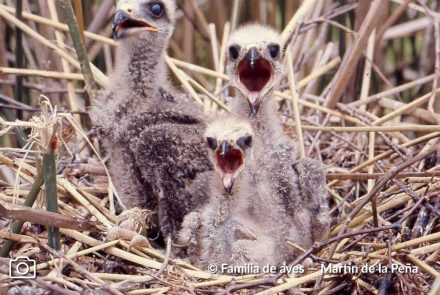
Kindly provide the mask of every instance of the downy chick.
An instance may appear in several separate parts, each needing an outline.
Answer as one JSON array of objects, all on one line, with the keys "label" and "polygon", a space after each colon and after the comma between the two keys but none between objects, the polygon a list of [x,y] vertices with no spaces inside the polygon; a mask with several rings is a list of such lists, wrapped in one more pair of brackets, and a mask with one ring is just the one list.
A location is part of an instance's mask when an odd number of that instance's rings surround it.
[{"label": "downy chick", "polygon": [[247,120],[236,117],[220,118],[209,124],[205,133],[206,140],[210,150],[209,154],[216,171],[211,177],[210,190],[210,198],[207,204],[197,212],[191,213],[185,217],[179,237],[182,243],[189,243],[200,260],[200,264],[203,268],[210,264],[215,264],[220,268],[222,264],[230,266],[243,266],[250,263],[261,268],[267,264],[278,265],[292,257],[293,249],[287,247],[286,239],[290,230],[287,222],[288,217],[280,199],[274,196],[277,192],[273,191],[270,183],[271,179],[266,177],[269,172],[261,174],[258,160],[255,151],[262,142],[255,137],[251,125]]},{"label": "downy chick", "polygon": [[232,111],[251,120],[256,137],[261,138],[262,142],[261,149],[256,151],[257,158],[261,161],[261,167],[270,167],[271,158],[278,158],[278,167],[272,167],[274,173],[267,176],[272,178],[272,185],[279,193],[279,197],[283,200],[286,209],[295,220],[300,216],[308,216],[302,224],[303,232],[310,235],[310,243],[324,238],[330,227],[330,218],[328,212],[328,199],[326,188],[325,175],[321,163],[309,158],[297,160],[295,143],[285,135],[277,114],[277,107],[274,92],[279,85],[283,70],[283,56],[281,35],[272,29],[261,25],[254,24],[241,27],[231,34],[228,44],[228,56],[227,71],[233,86],[237,88],[238,92],[232,103]]},{"label": "downy chick", "polygon": [[159,226],[164,235],[174,235],[179,228],[184,216],[207,199],[202,174],[212,169],[203,139],[204,117],[200,109],[191,101],[177,99],[177,95],[170,85],[164,60],[169,41],[174,29],[176,6],[173,0],[118,0],[113,26],[114,38],[120,41],[117,67],[111,78],[111,83],[106,90],[101,93],[93,113],[94,122],[99,132],[103,145],[109,156],[110,161],[109,166],[113,181],[125,205],[130,208],[136,207],[158,210]]}]

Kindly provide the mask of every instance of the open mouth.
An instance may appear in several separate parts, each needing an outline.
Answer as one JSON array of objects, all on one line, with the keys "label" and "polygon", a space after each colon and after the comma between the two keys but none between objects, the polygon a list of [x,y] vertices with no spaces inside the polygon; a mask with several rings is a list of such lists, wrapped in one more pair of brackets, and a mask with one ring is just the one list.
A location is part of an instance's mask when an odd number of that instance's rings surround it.
[{"label": "open mouth", "polygon": [[237,72],[238,78],[240,83],[246,88],[249,93],[256,92],[260,93],[269,86],[269,82],[271,82],[272,78],[272,74],[273,70],[270,62],[263,58],[258,58],[252,67],[247,59],[244,59],[239,62]]},{"label": "open mouth", "polygon": [[147,31],[152,31],[154,32],[158,30],[155,26],[145,21],[137,19],[129,18],[125,18],[121,20],[114,26],[114,32],[113,32],[115,40],[116,39],[120,39],[140,32]]},{"label": "open mouth", "polygon": [[229,147],[225,155],[224,156],[220,155],[220,151],[218,149],[216,152],[216,159],[218,168],[224,173],[222,174],[234,174],[242,166],[244,161],[242,152],[240,150]]},{"label": "open mouth", "polygon": [[226,153],[222,155],[220,150],[218,148],[215,153],[216,167],[219,173],[221,174],[224,186],[227,191],[231,190],[235,177],[240,173],[244,166],[244,156],[242,150],[231,148],[233,147],[228,147]]}]

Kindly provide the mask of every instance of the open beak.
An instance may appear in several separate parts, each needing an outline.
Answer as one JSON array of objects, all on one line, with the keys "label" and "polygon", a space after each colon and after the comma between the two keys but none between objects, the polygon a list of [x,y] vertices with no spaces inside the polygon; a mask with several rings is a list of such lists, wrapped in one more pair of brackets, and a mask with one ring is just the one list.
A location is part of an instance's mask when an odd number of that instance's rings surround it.
[{"label": "open beak", "polygon": [[218,172],[222,178],[223,185],[227,193],[231,194],[234,182],[236,178],[241,172],[244,166],[244,154],[240,149],[234,148],[229,145],[227,141],[223,141],[220,145],[215,152],[215,167]]},{"label": "open beak", "polygon": [[270,61],[264,58],[259,51],[257,47],[251,47],[247,49],[245,57],[241,60],[238,63],[236,74],[237,84],[240,90],[247,98],[250,108],[250,112],[254,117],[258,112],[262,99],[267,92],[272,88],[275,83],[274,69]]},{"label": "open beak", "polygon": [[117,10],[112,24],[113,35],[114,39],[121,39],[143,31],[150,31],[154,32],[158,31],[158,28],[152,24],[144,20],[140,19],[133,18],[133,17],[123,10]]}]

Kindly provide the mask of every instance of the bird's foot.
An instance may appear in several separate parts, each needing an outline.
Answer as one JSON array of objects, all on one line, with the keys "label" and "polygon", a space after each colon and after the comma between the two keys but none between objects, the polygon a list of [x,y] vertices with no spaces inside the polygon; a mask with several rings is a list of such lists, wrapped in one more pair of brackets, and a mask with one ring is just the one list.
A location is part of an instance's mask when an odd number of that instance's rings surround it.
[{"label": "bird's foot", "polygon": [[109,230],[107,237],[107,240],[111,241],[113,240],[120,239],[130,241],[130,243],[128,247],[128,251],[130,251],[132,247],[150,247],[150,244],[147,238],[136,232],[128,229],[123,228],[119,226],[115,226]]},{"label": "bird's foot", "polygon": [[142,209],[136,207],[125,211],[118,217],[118,221],[117,225],[110,229],[107,236],[107,240],[112,240],[121,239],[131,241],[128,248],[129,252],[132,247],[150,247],[150,244],[147,238],[139,233],[144,233],[151,223],[150,219],[153,211]]}]

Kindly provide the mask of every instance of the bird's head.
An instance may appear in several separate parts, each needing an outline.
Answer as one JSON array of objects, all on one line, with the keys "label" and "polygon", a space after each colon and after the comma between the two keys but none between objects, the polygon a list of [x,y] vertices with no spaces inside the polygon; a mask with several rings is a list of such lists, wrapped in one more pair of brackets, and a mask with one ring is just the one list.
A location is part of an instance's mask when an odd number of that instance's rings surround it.
[{"label": "bird's head", "polygon": [[173,0],[118,0],[117,3],[116,11],[112,26],[114,39],[119,40],[122,42],[132,42],[141,39],[148,41],[153,41],[159,37],[167,39],[172,35],[174,27],[175,19],[176,5]]},{"label": "bird's head", "polygon": [[232,83],[244,96],[248,101],[252,115],[256,115],[261,104],[267,95],[279,82],[282,71],[282,58],[281,35],[272,29],[265,26],[254,24],[241,27],[231,34],[228,44],[228,54],[227,71]]},{"label": "bird's head", "polygon": [[229,117],[221,118],[208,125],[205,134],[206,141],[210,151],[210,158],[214,165],[215,169],[221,178],[226,192],[231,193],[235,179],[239,176],[245,166],[247,161],[252,157],[252,145],[253,133],[251,125],[247,121]]}]

